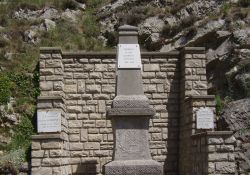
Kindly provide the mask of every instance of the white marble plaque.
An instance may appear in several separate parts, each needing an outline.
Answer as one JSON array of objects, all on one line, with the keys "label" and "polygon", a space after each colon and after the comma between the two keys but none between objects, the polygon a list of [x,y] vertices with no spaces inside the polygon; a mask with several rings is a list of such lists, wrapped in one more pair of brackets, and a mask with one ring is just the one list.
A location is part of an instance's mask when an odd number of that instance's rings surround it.
[{"label": "white marble plaque", "polygon": [[203,107],[199,109],[196,114],[196,123],[197,129],[213,129],[214,127],[214,114],[213,110],[209,109],[211,108],[206,107],[206,108]]},{"label": "white marble plaque", "polygon": [[39,133],[50,132],[60,132],[61,130],[61,112],[59,111],[53,110],[55,111],[43,111],[39,110],[37,113],[37,123],[38,131]]},{"label": "white marble plaque", "polygon": [[121,68],[141,68],[141,60],[140,49],[139,44],[118,44],[118,69]]}]

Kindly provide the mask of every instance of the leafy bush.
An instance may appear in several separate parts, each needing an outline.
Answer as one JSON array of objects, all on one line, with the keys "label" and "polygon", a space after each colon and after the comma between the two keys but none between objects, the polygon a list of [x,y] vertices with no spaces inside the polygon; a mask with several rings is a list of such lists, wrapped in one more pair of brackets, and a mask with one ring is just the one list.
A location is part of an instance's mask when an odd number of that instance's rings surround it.
[{"label": "leafy bush", "polygon": [[16,150],[21,148],[27,151],[30,146],[31,142],[31,136],[34,132],[34,128],[32,122],[30,118],[26,116],[23,116],[20,123],[14,127],[14,134],[10,143],[7,147],[7,150],[11,151],[12,150]]},{"label": "leafy bush", "polygon": [[86,0],[86,2],[85,2],[88,7],[91,8],[96,8],[102,4],[103,2],[103,0]]},{"label": "leafy bush", "polygon": [[87,12],[83,17],[83,25],[82,23],[83,33],[88,37],[94,37],[98,36],[100,31],[100,27],[98,25],[96,21],[96,17],[90,12]]},{"label": "leafy bush", "polygon": [[25,159],[25,151],[22,149],[18,149],[6,153],[0,157],[0,169],[1,171],[10,173],[12,175],[17,175],[18,173],[19,168],[24,161]]},{"label": "leafy bush", "polygon": [[217,95],[215,96],[216,106],[216,115],[221,115],[222,112],[224,107],[224,103],[220,96],[221,95]]},{"label": "leafy bush", "polygon": [[180,30],[181,29],[177,26],[170,26],[169,24],[165,24],[165,26],[163,28],[161,32],[161,36],[163,37],[170,38],[177,34]]},{"label": "leafy bush", "polygon": [[76,3],[71,0],[64,0],[63,5],[62,3],[62,8],[63,10],[68,9],[76,9],[77,8]]},{"label": "leafy bush", "polygon": [[6,74],[2,73],[0,75],[0,104],[6,104],[8,103],[11,96],[11,92],[12,84],[9,78]]}]

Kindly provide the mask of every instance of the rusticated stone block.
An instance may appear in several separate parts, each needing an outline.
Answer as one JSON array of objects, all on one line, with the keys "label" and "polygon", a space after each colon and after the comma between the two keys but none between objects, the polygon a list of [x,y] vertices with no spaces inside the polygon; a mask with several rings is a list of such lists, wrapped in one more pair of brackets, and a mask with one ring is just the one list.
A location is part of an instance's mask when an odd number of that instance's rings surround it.
[{"label": "rusticated stone block", "polygon": [[42,75],[46,75],[44,76],[49,75],[53,75],[54,73],[54,69],[52,68],[43,68],[45,69],[40,69],[40,74]]},{"label": "rusticated stone block", "polygon": [[81,129],[80,134],[81,141],[87,141],[88,139],[88,134],[87,129]]},{"label": "rusticated stone block", "polygon": [[203,61],[199,60],[188,59],[187,61],[186,59],[185,66],[188,68],[198,68],[196,67],[200,68],[198,67],[204,67],[202,66],[202,62]]},{"label": "rusticated stone block", "polygon": [[40,59],[51,59],[52,57],[52,55],[50,54],[40,54]]},{"label": "rusticated stone block", "polygon": [[95,64],[95,71],[100,72],[108,71],[108,65],[106,64]]},{"label": "rusticated stone block", "polygon": [[62,68],[63,66],[61,60],[58,60],[55,59],[51,60],[46,60],[46,67],[49,68]]},{"label": "rusticated stone block", "polygon": [[42,149],[60,149],[62,147],[62,143],[59,141],[49,141],[42,143],[41,146]]},{"label": "rusticated stone block", "polygon": [[219,154],[215,153],[213,154],[209,154],[208,156],[208,160],[211,161],[227,161],[228,159],[228,154],[226,153],[221,153]]},{"label": "rusticated stone block", "polygon": [[90,141],[94,142],[98,142],[102,141],[102,134],[89,134],[88,137],[88,141],[89,141],[92,142]]},{"label": "rusticated stone block", "polygon": [[109,85],[102,85],[102,92],[105,93],[114,93],[115,91],[115,86]]},{"label": "rusticated stone block", "polygon": [[39,141],[32,141],[32,145],[31,146],[32,150],[37,150],[41,149],[41,145]]},{"label": "rusticated stone block", "polygon": [[109,152],[110,151],[104,150],[100,150],[102,151],[97,150],[99,151],[94,151],[94,156],[101,157],[105,157],[110,155]]},{"label": "rusticated stone block", "polygon": [[89,74],[89,78],[98,79],[102,78],[102,73],[100,72],[92,72]]},{"label": "rusticated stone block", "polygon": [[67,111],[70,113],[81,113],[82,111],[82,107],[80,106],[67,106]]},{"label": "rusticated stone block", "polygon": [[37,158],[41,158],[45,156],[44,154],[44,150],[35,150],[37,151],[32,151],[32,157]]},{"label": "rusticated stone block", "polygon": [[208,144],[216,144],[214,145],[219,144],[223,144],[224,142],[223,138],[208,138]]},{"label": "rusticated stone block", "polygon": [[49,153],[50,157],[54,157],[52,158],[56,157],[59,157],[63,155],[63,150],[50,150]]},{"label": "rusticated stone block", "polygon": [[[93,71],[94,69],[94,64],[84,64],[83,67],[83,71],[86,72]],[[86,60],[87,62],[89,61],[87,60]]]},{"label": "rusticated stone block", "polygon": [[54,82],[53,87],[55,91],[62,91],[64,86],[63,82],[59,81],[58,82]]},{"label": "rusticated stone block", "polygon": [[80,135],[78,134],[70,134],[69,137],[69,141],[76,142],[80,141]]},{"label": "rusticated stone block", "polygon": [[53,89],[53,82],[47,81],[41,81],[40,84],[40,89],[43,91],[49,91]]},{"label": "rusticated stone block", "polygon": [[226,174],[234,174],[236,169],[236,165],[235,162],[218,162],[216,163],[215,164],[215,168],[217,173]]},{"label": "rusticated stone block", "polygon": [[99,85],[86,85],[86,92],[89,93],[87,92],[92,93],[97,93],[101,92],[101,86]]},{"label": "rusticated stone block", "polygon": [[61,163],[61,158],[46,158],[42,160],[42,166],[59,166],[63,163]]},{"label": "rusticated stone block", "polygon": [[144,71],[147,72],[155,72],[160,71],[160,67],[159,64],[144,64]]},{"label": "rusticated stone block", "polygon": [[[32,175],[52,175],[52,168],[50,167],[41,167],[37,168],[32,168]],[[33,167],[33,164],[32,165]]]},{"label": "rusticated stone block", "polygon": [[71,155],[74,157],[85,157],[89,156],[89,152],[87,151],[71,151]]},{"label": "rusticated stone block", "polygon": [[216,145],[216,151],[219,152],[230,152],[234,151],[234,145]]},{"label": "rusticated stone block", "polygon": [[77,84],[68,84],[70,85],[67,84],[65,85],[64,86],[64,92],[69,93],[76,93],[77,91]]},{"label": "rusticated stone block", "polygon": [[106,127],[106,121],[104,120],[97,120],[96,123],[96,127],[99,128]]},{"label": "rusticated stone block", "polygon": [[83,143],[70,143],[70,150],[76,151],[79,150],[83,150]]},{"label": "rusticated stone block", "polygon": [[100,149],[100,143],[96,142],[87,142],[89,143],[84,143],[84,149],[87,150],[96,150]]},{"label": "rusticated stone block", "polygon": [[207,82],[205,81],[194,81],[193,84],[193,88],[198,89],[207,89]]},{"label": "rusticated stone block", "polygon": [[197,59],[205,59],[206,57],[206,55],[204,54],[193,54],[193,58],[195,59],[199,58]]},{"label": "rusticated stone block", "polygon": [[69,120],[68,123],[69,123],[69,127],[74,128],[78,128],[82,127],[82,121],[78,120]]}]

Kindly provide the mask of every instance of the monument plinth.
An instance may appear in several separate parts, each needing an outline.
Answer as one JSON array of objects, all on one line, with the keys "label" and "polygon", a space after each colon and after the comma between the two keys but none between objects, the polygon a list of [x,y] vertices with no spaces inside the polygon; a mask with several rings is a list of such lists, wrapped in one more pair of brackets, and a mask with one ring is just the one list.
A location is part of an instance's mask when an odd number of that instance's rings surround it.
[{"label": "monument plinth", "polygon": [[152,159],[150,153],[148,140],[149,140],[148,134],[149,124],[149,120],[155,113],[154,109],[150,107],[148,98],[144,95],[141,71],[141,60],[140,51],[138,43],[138,33],[136,27],[126,25],[119,28],[119,38],[117,62],[117,69],[116,96],[113,101],[112,108],[108,110],[107,115],[112,118],[112,122],[114,131],[115,147],[114,152],[113,161],[105,165],[105,174],[108,175],[163,175],[163,165],[153,160]]}]

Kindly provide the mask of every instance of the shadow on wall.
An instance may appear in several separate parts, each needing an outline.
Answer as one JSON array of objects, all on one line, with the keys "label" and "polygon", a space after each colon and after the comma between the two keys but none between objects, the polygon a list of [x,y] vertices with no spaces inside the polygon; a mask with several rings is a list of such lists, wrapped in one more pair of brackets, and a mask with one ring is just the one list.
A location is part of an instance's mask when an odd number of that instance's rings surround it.
[{"label": "shadow on wall", "polygon": [[82,164],[74,165],[73,166],[77,167],[74,169],[73,167],[73,175],[92,175],[96,174],[98,165],[98,162],[95,160],[91,160],[91,162],[87,162]]},{"label": "shadow on wall", "polygon": [[179,98],[180,90],[179,79],[180,79],[178,70],[176,73],[176,70],[172,76],[171,74],[170,86],[168,98],[166,105],[166,106],[168,113],[168,127],[167,125],[168,136],[166,140],[167,157],[166,158],[164,164],[164,174],[178,174],[178,154],[179,147],[178,149],[179,143]]}]

